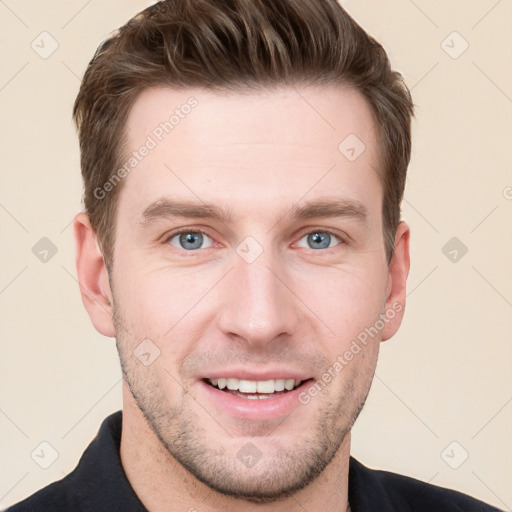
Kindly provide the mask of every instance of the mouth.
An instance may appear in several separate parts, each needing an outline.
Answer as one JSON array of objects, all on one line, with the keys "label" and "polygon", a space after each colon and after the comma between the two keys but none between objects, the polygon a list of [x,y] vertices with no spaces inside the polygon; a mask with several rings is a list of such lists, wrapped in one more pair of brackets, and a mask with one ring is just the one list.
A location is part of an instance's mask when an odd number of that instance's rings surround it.
[{"label": "mouth", "polygon": [[202,379],[206,384],[213,388],[236,397],[249,400],[261,400],[278,398],[296,390],[307,382],[314,380],[312,379],[301,380],[295,379],[286,379],[280,378],[264,380],[247,380],[230,377],[224,378],[208,378]]},{"label": "mouth", "polygon": [[212,370],[212,372],[203,374],[199,379],[198,398],[204,401],[205,406],[211,405],[213,409],[223,416],[254,422],[279,419],[287,416],[295,410],[295,418],[300,418],[304,412],[300,396],[316,380],[309,374],[287,368],[268,368],[257,372],[248,368],[241,367],[236,369]]}]

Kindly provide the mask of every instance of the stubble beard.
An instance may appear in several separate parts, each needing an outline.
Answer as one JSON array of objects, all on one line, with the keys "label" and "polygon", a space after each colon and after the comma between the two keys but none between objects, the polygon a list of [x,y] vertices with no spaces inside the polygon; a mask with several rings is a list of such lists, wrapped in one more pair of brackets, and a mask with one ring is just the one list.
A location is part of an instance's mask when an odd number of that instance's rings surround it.
[{"label": "stubble beard", "polygon": [[[146,367],[133,355],[134,345],[123,329],[116,327],[116,344],[120,359],[123,376],[136,403],[151,429],[169,455],[196,479],[221,495],[253,503],[267,503],[281,501],[295,494],[309,485],[321,474],[335,456],[362,409],[368,395],[372,379],[368,380],[367,386],[356,395],[356,378],[345,381],[342,390],[337,397],[326,399],[321,395],[312,400],[323,400],[322,405],[315,410],[315,423],[303,431],[300,439],[291,439],[287,446],[270,447],[268,440],[261,436],[253,438],[252,444],[261,447],[262,456],[254,466],[245,468],[237,457],[237,449],[241,448],[248,442],[242,439],[238,448],[232,449],[236,437],[216,421],[213,414],[209,418],[214,429],[223,431],[228,442],[215,444],[215,439],[219,439],[219,435],[211,436],[194,409],[196,401],[180,384],[178,376],[172,376],[181,395],[176,405],[170,403],[157,370],[158,365]],[[293,421],[293,412],[273,430],[282,436],[288,421]],[[207,417],[206,407],[198,408]],[[246,425],[249,432],[254,425]],[[310,407],[310,403],[298,407]]]}]

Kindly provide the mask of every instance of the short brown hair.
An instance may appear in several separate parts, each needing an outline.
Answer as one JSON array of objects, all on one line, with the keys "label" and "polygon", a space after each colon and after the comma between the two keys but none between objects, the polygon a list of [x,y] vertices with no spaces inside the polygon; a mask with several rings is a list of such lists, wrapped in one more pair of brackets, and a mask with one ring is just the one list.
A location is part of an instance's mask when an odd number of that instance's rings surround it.
[{"label": "short brown hair", "polygon": [[95,191],[102,187],[123,164],[123,147],[126,119],[137,95],[150,86],[167,86],[176,88],[199,87],[242,90],[280,85],[315,84],[348,84],[360,92],[370,105],[378,130],[384,192],[383,205],[383,231],[388,262],[393,253],[395,232],[400,220],[400,208],[411,151],[411,117],[415,114],[411,96],[400,74],[392,70],[384,48],[363,30],[335,0],[163,0],[139,13],[100,45],[86,70],[73,110],[73,117],[78,128],[81,154],[81,167],[84,184],[84,205],[97,236],[107,265],[112,264],[115,235],[116,208],[122,183],[112,188],[105,199],[97,197]]}]

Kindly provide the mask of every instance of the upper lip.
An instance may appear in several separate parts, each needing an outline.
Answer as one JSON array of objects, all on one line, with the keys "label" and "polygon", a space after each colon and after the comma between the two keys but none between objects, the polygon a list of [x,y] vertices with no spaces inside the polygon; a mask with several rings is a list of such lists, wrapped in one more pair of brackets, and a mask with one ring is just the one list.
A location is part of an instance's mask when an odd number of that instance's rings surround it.
[{"label": "upper lip", "polygon": [[259,371],[252,371],[246,368],[228,368],[230,369],[214,370],[210,372],[206,372],[199,378],[202,379],[236,378],[240,380],[257,381],[263,381],[277,379],[293,379],[302,381],[310,379],[312,376],[299,371],[287,369],[270,369]]}]

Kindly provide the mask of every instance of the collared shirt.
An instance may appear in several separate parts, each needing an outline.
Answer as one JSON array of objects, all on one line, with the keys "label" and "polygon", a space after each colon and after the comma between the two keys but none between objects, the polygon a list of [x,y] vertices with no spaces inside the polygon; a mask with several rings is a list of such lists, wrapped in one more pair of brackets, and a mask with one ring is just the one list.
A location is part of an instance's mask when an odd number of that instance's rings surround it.
[{"label": "collared shirt", "polygon": [[[97,435],[84,452],[76,468],[66,477],[45,487],[29,497],[7,509],[7,512],[147,512],[128,481],[121,462],[120,453],[120,445],[122,425],[122,411],[118,411],[104,420]],[[498,509],[455,491],[424,483],[414,479],[388,472],[369,469],[351,457],[349,464],[349,501],[353,512],[499,512]]]}]

